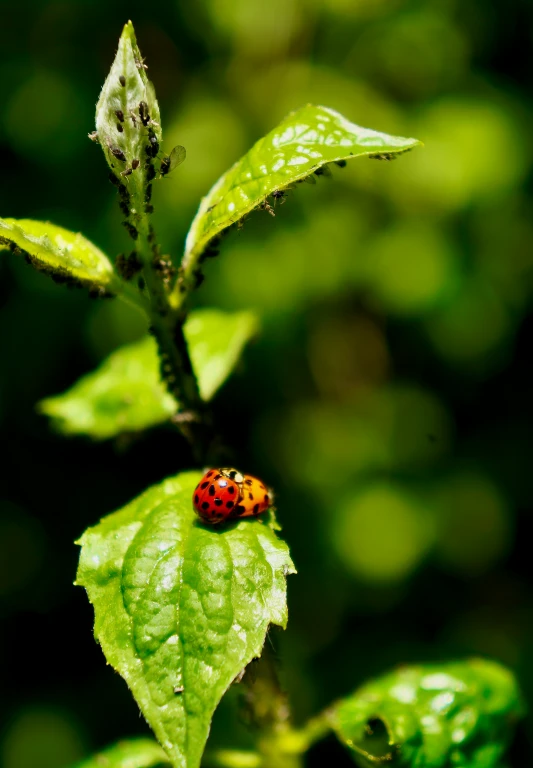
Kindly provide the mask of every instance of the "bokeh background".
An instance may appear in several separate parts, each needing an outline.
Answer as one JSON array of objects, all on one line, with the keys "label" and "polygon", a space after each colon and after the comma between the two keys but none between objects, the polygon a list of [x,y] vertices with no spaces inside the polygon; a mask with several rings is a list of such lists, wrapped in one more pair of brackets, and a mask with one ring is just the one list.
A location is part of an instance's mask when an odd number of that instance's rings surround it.
[{"label": "bokeh background", "polygon": [[[206,281],[195,297],[196,305],[256,309],[263,331],[215,402],[216,418],[241,467],[265,478],[276,490],[279,514],[300,575],[289,580],[290,629],[271,633],[298,723],[391,664],[486,654],[514,668],[529,699],[533,698],[533,606],[530,531],[533,497],[531,442],[533,419],[533,228],[531,50],[533,6],[525,0],[269,0],[217,0],[130,2],[31,2],[1,3],[0,84],[0,215],[44,219],[84,233],[112,256],[128,247],[101,151],[86,138],[94,123],[94,107],[124,22],[131,17],[160,100],[167,149],[179,142],[187,147],[187,162],[155,190],[156,224],[163,247],[179,259],[187,229],[200,199],[220,174],[289,111],[307,102],[324,103],[364,126],[422,139],[426,146],[392,163],[357,160],[313,186],[301,185],[275,213],[256,213],[225,242],[221,257],[208,264]],[[0,425],[3,448],[0,475],[0,762],[4,768],[62,768],[119,737],[148,732],[124,683],[107,666],[92,636],[92,612],[82,590],[72,587],[78,554],[73,541],[84,528],[160,479],[192,464],[187,447],[171,428],[105,443],[59,438],[35,410],[37,400],[63,390],[111,351],[145,332],[137,315],[118,302],[98,302],[55,285],[6,253],[0,255]],[[212,743],[227,746],[246,743],[232,692],[215,717]],[[533,731],[530,719],[519,734],[511,764],[528,765]],[[331,741],[312,752],[308,765],[345,764]]]}]

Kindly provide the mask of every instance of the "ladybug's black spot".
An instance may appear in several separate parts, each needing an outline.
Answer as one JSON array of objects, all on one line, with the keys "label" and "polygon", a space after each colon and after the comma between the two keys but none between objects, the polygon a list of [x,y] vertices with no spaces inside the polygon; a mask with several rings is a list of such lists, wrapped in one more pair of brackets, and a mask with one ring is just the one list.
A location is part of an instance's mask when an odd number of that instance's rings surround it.
[{"label": "ladybug's black spot", "polygon": [[236,515],[238,516],[244,514],[245,512],[246,511],[244,506],[242,505],[237,505],[234,510]]},{"label": "ladybug's black spot", "polygon": [[200,488],[203,490],[209,485],[209,481],[206,481],[201,484]]},{"label": "ladybug's black spot", "polygon": [[219,479],[223,476],[220,473],[219,474],[218,473],[214,479],[214,481],[220,480]]},{"label": "ladybug's black spot", "polygon": [[256,515],[258,514],[259,508],[259,504],[255,504],[253,510],[253,514]]},{"label": "ladybug's black spot", "polygon": [[228,489],[228,493],[233,495],[235,492],[235,488],[232,486],[231,485]]},{"label": "ladybug's black spot", "polygon": [[228,509],[232,509],[234,505],[234,502],[232,501],[228,501],[227,503],[226,501],[226,506]]},{"label": "ladybug's black spot", "polygon": [[209,488],[209,494],[210,496],[214,496],[215,494],[215,486],[213,485],[212,484]]},{"label": "ladybug's black spot", "polygon": [[210,470],[207,474],[206,477],[209,477],[213,475],[214,474],[214,470]]},{"label": "ladybug's black spot", "polygon": [[246,479],[245,482],[247,485],[251,486],[253,483],[254,482],[250,479]]},{"label": "ladybug's black spot", "polygon": [[269,498],[268,494],[265,494],[264,499],[264,500],[267,504],[269,502]]},{"label": "ladybug's black spot", "polygon": [[260,484],[260,488],[264,490],[265,490],[265,486],[261,483]]},{"label": "ladybug's black spot", "polygon": [[252,502],[254,499],[254,498],[251,492],[249,492],[249,498]]},{"label": "ladybug's black spot", "polygon": [[198,494],[195,494],[194,498],[194,502],[196,506],[197,505],[199,500],[199,498]]},{"label": "ladybug's black spot", "polygon": [[221,506],[223,502],[220,498],[216,498],[214,501],[214,504],[217,506]]},{"label": "ladybug's black spot", "polygon": [[207,510],[209,507],[209,502],[205,501],[204,501],[201,506],[203,510]]}]

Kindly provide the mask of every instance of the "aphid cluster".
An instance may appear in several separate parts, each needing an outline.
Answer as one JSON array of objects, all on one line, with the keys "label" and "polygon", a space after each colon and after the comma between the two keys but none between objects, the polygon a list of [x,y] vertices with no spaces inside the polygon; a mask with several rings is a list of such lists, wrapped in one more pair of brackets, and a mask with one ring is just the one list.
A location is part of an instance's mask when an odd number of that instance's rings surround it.
[{"label": "aphid cluster", "polygon": [[109,292],[103,287],[89,280],[83,280],[75,277],[65,268],[58,266],[51,267],[50,264],[43,261],[36,256],[21,248],[14,242],[4,237],[0,237],[0,250],[7,248],[15,255],[22,256],[27,264],[50,277],[55,283],[64,285],[69,288],[88,288],[90,298],[114,298],[115,294]]},{"label": "aphid cluster", "polygon": [[377,154],[372,154],[368,155],[368,158],[371,159],[391,161],[396,159],[398,155],[397,153],[375,153]]},{"label": "aphid cluster", "polygon": [[241,474],[236,468],[221,468],[219,469],[210,469],[204,476],[196,487],[192,499],[194,509],[201,519],[208,524],[218,524],[224,521],[249,517],[256,517],[266,511],[272,505],[272,495],[261,480],[250,475]]},{"label": "aphid cluster", "polygon": [[172,263],[170,256],[166,255],[161,256],[158,246],[154,244],[152,248],[153,254],[153,266],[160,276],[162,280],[166,285],[170,285],[171,282],[176,273],[176,270]]},{"label": "aphid cluster", "polygon": [[132,279],[142,268],[142,264],[136,251],[132,251],[127,257],[125,254],[119,254],[116,259],[115,262],[116,269],[123,278],[128,281]]}]

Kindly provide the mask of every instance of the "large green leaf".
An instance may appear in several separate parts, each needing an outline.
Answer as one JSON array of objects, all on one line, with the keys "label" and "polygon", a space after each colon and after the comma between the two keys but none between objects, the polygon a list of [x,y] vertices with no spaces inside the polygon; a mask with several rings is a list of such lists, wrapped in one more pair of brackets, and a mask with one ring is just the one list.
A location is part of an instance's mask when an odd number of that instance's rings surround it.
[{"label": "large green leaf", "polygon": [[28,220],[0,219],[0,247],[7,246],[14,252],[23,255],[27,261],[39,270],[48,274],[57,282],[78,286],[84,286],[98,295],[120,293],[123,288],[122,282],[115,273],[111,263],[104,253],[82,235],[47,222]]},{"label": "large green leaf", "polygon": [[514,676],[498,663],[481,659],[471,659],[466,661],[441,664],[403,667],[366,684],[349,697],[337,703],[331,710],[331,721],[338,736],[351,750],[357,764],[366,768],[378,765],[424,768],[498,768],[501,758],[511,739],[514,725],[523,712],[521,697]]},{"label": "large green leaf", "polygon": [[[146,337],[139,341],[122,347],[110,355],[97,370],[81,378],[65,393],[43,400],[39,405],[39,410],[52,418],[55,427],[65,434],[85,434],[97,439],[110,438],[127,431],[138,431],[167,421],[179,410],[176,401],[167,391],[160,378],[157,346],[153,337]],[[202,309],[191,313],[185,324],[184,330],[201,395],[204,400],[210,400],[235,367],[245,345],[258,330],[257,318],[250,312],[227,313],[211,309]]]},{"label": "large green leaf", "polygon": [[139,738],[120,742],[76,765],[76,768],[162,768],[169,765],[168,757],[162,748],[153,740],[144,738]]},{"label": "large green leaf", "polygon": [[278,539],[269,521],[245,520],[215,529],[201,524],[192,509],[192,493],[202,474],[190,471],[153,487],[119,511],[104,518],[99,524],[85,532],[80,541],[82,548],[76,583],[86,588],[95,612],[95,635],[109,663],[125,678],[143,713],[176,768],[198,768],[214,710],[232,681],[254,657],[260,656],[270,622],[285,627],[287,619],[285,576],[294,571],[286,544]]},{"label": "large green leaf", "polygon": [[342,163],[355,157],[366,156],[390,159],[420,144],[416,139],[393,136],[358,126],[330,108],[308,105],[289,116],[270,133],[258,141],[246,155],[234,164],[232,168],[220,178],[202,201],[187,238],[183,265],[185,278],[190,277],[200,256],[214,239],[225,229],[241,220],[246,214],[265,203],[269,195],[275,194],[317,172],[329,163]]}]

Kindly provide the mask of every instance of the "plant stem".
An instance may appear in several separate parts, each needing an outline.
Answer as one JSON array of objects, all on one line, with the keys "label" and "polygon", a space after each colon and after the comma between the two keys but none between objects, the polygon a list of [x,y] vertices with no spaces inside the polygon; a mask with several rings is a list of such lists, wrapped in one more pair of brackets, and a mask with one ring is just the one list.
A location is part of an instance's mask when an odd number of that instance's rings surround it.
[{"label": "plant stem", "polygon": [[157,271],[154,263],[157,258],[157,248],[150,241],[154,239],[148,223],[145,217],[138,224],[138,253],[143,266],[143,273],[150,298],[151,331],[155,337],[160,350],[162,378],[166,383],[169,390],[184,409],[199,413],[202,408],[202,402],[183,331],[184,314],[170,307],[164,283]]},{"label": "plant stem", "polygon": [[136,257],[142,268],[142,275],[147,291],[147,312],[150,323],[150,331],[154,335],[159,349],[161,376],[169,391],[177,401],[179,410],[173,421],[191,445],[197,462],[204,461],[207,448],[212,441],[210,421],[199,391],[183,329],[185,314],[184,308],[171,306],[169,298],[169,281],[164,269],[149,216],[145,209],[146,180],[142,172],[130,174],[127,193],[129,214],[127,227],[136,244]]}]

